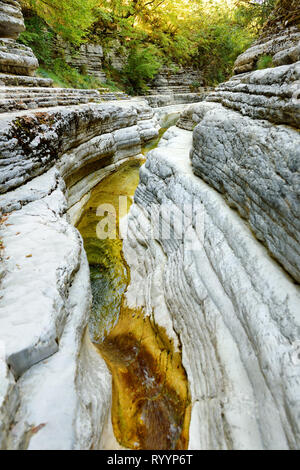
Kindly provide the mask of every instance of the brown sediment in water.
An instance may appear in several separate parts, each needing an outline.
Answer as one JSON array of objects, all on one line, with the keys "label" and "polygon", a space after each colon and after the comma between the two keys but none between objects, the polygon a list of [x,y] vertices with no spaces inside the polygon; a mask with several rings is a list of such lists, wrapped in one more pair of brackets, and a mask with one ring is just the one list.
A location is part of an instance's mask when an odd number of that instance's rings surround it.
[{"label": "brown sediment in water", "polygon": [[130,449],[153,450],[179,450],[188,448],[190,416],[191,409],[188,382],[182,363],[181,351],[175,351],[173,341],[169,339],[165,330],[154,322],[153,318],[145,315],[142,309],[131,310],[126,304],[125,292],[130,280],[130,271],[124,259],[122,249],[122,241],[118,238],[114,240],[99,240],[96,235],[96,226],[100,219],[96,217],[97,206],[104,203],[113,204],[118,215],[119,195],[128,195],[128,210],[138,182],[138,170],[143,161],[132,161],[127,163],[116,172],[106,178],[94,189],[78,227],[83,237],[91,268],[93,289],[93,279],[99,274],[111,282],[104,303],[101,298],[99,303],[95,302],[97,284],[94,283],[94,300],[93,315],[98,317],[93,322],[93,341],[109,367],[113,379],[112,422],[115,436],[122,446]]},{"label": "brown sediment in water", "polygon": [[189,440],[190,402],[188,384],[186,374],[182,364],[181,352],[175,352],[173,342],[168,338],[165,329],[154,323],[150,316],[144,316],[143,310],[133,310],[125,306],[125,300],[122,305],[120,317],[117,325],[109,334],[102,344],[97,346],[112,373],[113,383],[112,420],[114,432],[117,439],[123,446],[131,449],[154,450],[176,450],[187,449]]}]

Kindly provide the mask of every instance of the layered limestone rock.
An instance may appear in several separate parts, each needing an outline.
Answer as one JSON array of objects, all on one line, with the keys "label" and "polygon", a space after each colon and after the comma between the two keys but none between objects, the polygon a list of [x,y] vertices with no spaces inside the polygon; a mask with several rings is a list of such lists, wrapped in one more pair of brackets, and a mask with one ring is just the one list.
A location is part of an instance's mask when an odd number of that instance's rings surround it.
[{"label": "layered limestone rock", "polygon": [[185,93],[172,93],[168,92],[163,94],[148,95],[141,97],[148,102],[150,106],[156,108],[169,106],[183,104],[188,104],[198,102],[204,100],[208,94],[208,90],[203,88],[201,91],[194,93],[189,92]]},{"label": "layered limestone rock", "polygon": [[176,332],[189,382],[193,408],[190,429],[190,449],[298,449],[300,445],[299,435],[300,390],[299,369],[300,320],[299,261],[300,248],[299,229],[300,146],[299,129],[299,61],[272,68],[242,74],[221,85],[204,102],[191,105],[181,116],[177,125],[166,132],[158,148],[149,153],[146,164],[141,169],[140,181],[129,217],[128,239],[124,241],[124,254],[131,271],[131,281],[126,296],[129,308],[139,308],[170,332]]},{"label": "layered limestone rock", "polygon": [[300,226],[299,195],[300,176],[299,172],[300,152],[300,139],[299,135],[300,119],[300,62],[252,72],[239,76],[221,85],[206,100],[223,104],[215,107],[213,102],[197,106],[189,113],[194,115],[196,121],[200,122],[194,132],[194,146],[192,154],[192,162],[195,173],[224,195],[230,206],[236,208],[242,217],[248,221],[257,238],[265,244],[273,257],[285,268],[296,281],[300,282],[300,245],[299,230]]},{"label": "layered limestone rock", "polygon": [[259,70],[237,76],[217,87],[213,93],[209,95],[208,101],[220,102],[224,106],[240,113],[253,119],[263,119],[278,124],[286,124],[297,128],[300,124],[300,108],[299,104],[300,92],[300,61],[289,65],[284,65],[269,69]]},{"label": "layered limestone rock", "polygon": [[0,85],[0,113],[6,113],[21,110],[62,106],[68,106],[102,101],[101,96],[98,90],[73,89],[41,87],[7,87],[9,86],[1,87]]},{"label": "layered limestone rock", "polygon": [[219,107],[206,113],[204,118],[194,131],[194,147],[192,153],[192,160],[194,172],[223,194],[230,206],[237,209],[242,217],[248,221],[257,238],[265,244],[270,252],[292,276],[296,281],[300,282],[300,240],[299,235],[300,223],[299,190],[300,178],[299,169],[300,153],[300,136],[297,130],[287,126],[277,126],[265,121],[253,120],[247,116],[242,116],[232,111]]},{"label": "layered limestone rock", "polygon": [[128,51],[121,43],[118,39],[114,39],[109,42],[109,44],[105,44],[105,52],[104,50],[105,61],[109,63],[113,68],[121,72],[126,65],[129,53]]},{"label": "layered limestone rock", "polygon": [[46,87],[52,87],[53,81],[49,79],[37,77],[22,76],[0,73],[0,86],[17,87],[41,87],[45,88]]},{"label": "layered limestone rock", "polygon": [[[0,120],[2,146],[0,163],[1,175],[1,255],[2,259],[0,321],[0,380],[1,384],[0,401],[0,448],[43,449],[99,448],[102,432],[108,416],[111,400],[111,379],[105,364],[90,342],[85,332],[90,309],[91,295],[88,264],[80,235],[70,223],[67,214],[68,208],[80,201],[103,176],[117,167],[120,162],[140,153],[143,141],[158,135],[158,126],[152,110],[143,102],[133,105],[88,105],[77,107],[48,109],[44,113],[8,114]],[[19,285],[19,294],[15,292],[15,285]],[[76,184],[81,191],[74,190]]]},{"label": "layered limestone rock", "polygon": [[22,13],[20,5],[18,1],[14,0],[1,0],[0,5],[0,38],[10,38],[17,39],[21,32],[25,31],[25,27]]},{"label": "layered limestone rock", "polygon": [[203,77],[202,73],[192,68],[185,68],[175,69],[164,67],[159,71],[159,73],[151,84],[149,94],[182,94],[189,93],[202,86],[203,84]]},{"label": "layered limestone rock", "polygon": [[206,87],[203,87],[203,78],[201,73],[191,68],[181,69],[175,71],[167,67],[163,67],[151,85],[147,95],[143,97],[154,108],[176,105],[193,103],[201,101],[205,98],[210,90]]},{"label": "layered limestone rock", "polygon": [[65,58],[66,62],[77,69],[81,73],[88,74],[94,76],[100,80],[104,83],[106,82],[106,75],[102,68],[103,66],[102,62],[104,57],[103,50],[102,46],[98,44],[87,43],[80,46],[79,50],[75,52],[71,52],[70,47],[65,43],[60,44],[59,40],[59,47],[64,49],[65,53]]},{"label": "layered limestone rock", "polygon": [[[13,35],[0,39],[0,113],[4,113],[39,108],[62,106],[69,106],[93,102],[125,100],[129,98],[124,92],[114,93],[103,87],[96,90],[83,90],[52,88],[52,80],[39,78],[33,76],[39,64],[31,49],[23,45],[16,42]],[[63,45],[66,49],[66,57],[68,62],[73,61],[72,65],[84,72],[95,76],[105,82],[105,75],[102,70],[101,58],[103,55],[102,47],[97,45],[89,44],[83,44],[77,54],[71,55],[69,47],[63,43]],[[5,22],[0,14],[0,31]],[[19,13],[23,19],[20,8]]]},{"label": "layered limestone rock", "polygon": [[[120,101],[129,100],[128,95],[122,92],[109,92],[106,88],[94,89],[79,89],[57,88],[52,88],[52,81],[45,79],[39,79],[35,77],[21,77],[20,81],[13,76],[4,76],[5,86],[1,86],[1,74],[0,76],[0,113],[5,113],[23,110],[63,106],[70,106],[95,102]],[[16,86],[7,86],[8,82]],[[20,82],[23,86],[17,86]],[[27,78],[30,80],[23,80]]]},{"label": "layered limestone rock", "polygon": [[0,72],[18,75],[32,76],[38,67],[38,61],[30,48],[16,42],[16,40],[21,32],[25,30],[25,28],[21,8],[18,2],[14,0],[0,0]]},{"label": "layered limestone rock", "polygon": [[21,44],[18,44],[15,40],[11,39],[0,39],[0,72],[13,74],[20,75],[33,76],[35,72],[39,65],[37,59],[30,48]]},{"label": "layered limestone rock", "polygon": [[262,56],[271,56],[274,66],[283,65],[299,61],[300,57],[300,50],[299,46],[300,36],[300,32],[298,26],[292,26],[284,30],[281,30],[275,34],[265,35],[257,41],[248,49],[238,57],[234,65],[234,73],[238,74],[255,70],[258,61]]},{"label": "layered limestone rock", "polygon": [[[295,359],[299,337],[299,290],[271,257],[261,243],[254,238],[248,226],[217,192],[193,174],[189,159],[189,152],[193,145],[192,132],[172,127],[165,135],[157,150],[150,151],[146,164],[141,171],[141,178],[130,213],[128,239],[124,241],[124,254],[131,271],[131,281],[126,297],[130,308],[141,308],[160,325],[168,325],[168,331],[175,330],[182,346],[183,364],[187,372],[193,404],[190,432],[190,449],[283,449],[299,447],[299,405],[300,401],[299,364]],[[178,229],[180,216],[185,221],[183,233]]]},{"label": "layered limestone rock", "polygon": [[[0,124],[0,145],[1,165],[0,190],[1,194],[16,188],[35,177],[42,174],[58,162],[62,162],[65,154],[73,149],[80,148],[82,153],[78,156],[84,161],[80,164],[69,160],[68,167],[74,165],[74,170],[80,169],[80,165],[92,163],[91,159],[97,160],[101,156],[110,156],[117,153],[119,158],[123,158],[126,152],[130,154],[130,148],[134,146],[134,155],[140,153],[142,142],[158,135],[158,125],[153,111],[144,101],[140,102],[126,102],[115,105],[107,103],[102,105],[92,104],[75,107],[56,108],[43,110],[43,112],[19,113],[3,115]],[[90,148],[98,152],[90,157]],[[116,131],[117,139],[110,135]],[[100,139],[94,143],[93,138]],[[83,145],[84,153],[80,145]]]},{"label": "layered limestone rock", "polygon": [[[193,105],[182,114],[177,126],[167,130],[158,148],[149,153],[128,219],[128,235],[123,244],[125,261],[130,269],[130,282],[123,299],[121,321],[104,346],[103,354],[112,353],[107,359],[115,379],[113,424],[118,438],[133,448],[138,434],[139,446],[159,446],[161,424],[164,446],[185,447],[189,436],[189,449],[299,449],[299,416],[300,412],[299,347],[300,342],[299,243],[299,61],[269,69],[241,74],[220,87],[205,101]],[[2,262],[0,266],[0,449],[98,449],[108,445],[111,398],[111,378],[103,361],[91,343],[86,330],[91,301],[89,270],[81,237],[73,225],[79,221],[92,188],[131,157],[140,155],[143,143],[158,136],[159,125],[153,110],[143,100],[117,104],[97,104],[4,114],[0,117],[0,254]],[[155,368],[162,343],[164,351],[160,359],[168,365],[173,360],[183,385],[174,390],[173,370],[156,384],[140,365],[146,360]],[[132,361],[125,375],[118,374],[128,351],[120,358],[126,332],[131,333],[133,352],[141,361]],[[145,386],[157,403],[141,414],[140,387]],[[127,408],[126,385],[135,409]],[[124,408],[129,426],[124,427],[121,414]],[[162,123],[166,118],[161,109],[157,115]],[[154,338],[149,334],[148,325],[158,333]],[[289,63],[298,56],[289,52]],[[179,369],[181,357],[185,370]],[[191,420],[188,432],[190,402]]]}]

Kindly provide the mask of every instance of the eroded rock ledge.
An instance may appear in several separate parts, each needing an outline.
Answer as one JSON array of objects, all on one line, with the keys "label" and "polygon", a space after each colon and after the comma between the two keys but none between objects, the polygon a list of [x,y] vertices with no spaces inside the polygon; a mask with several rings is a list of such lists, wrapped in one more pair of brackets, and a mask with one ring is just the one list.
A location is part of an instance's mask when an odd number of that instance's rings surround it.
[{"label": "eroded rock ledge", "polygon": [[[299,447],[299,366],[292,359],[299,336],[299,289],[270,257],[267,251],[253,236],[246,223],[231,209],[217,192],[193,174],[189,161],[189,151],[192,147],[192,132],[172,127],[166,134],[158,149],[151,152],[141,172],[141,179],[129,217],[129,239],[123,243],[125,256],[131,270],[131,282],[127,294],[128,306],[143,308],[161,324],[170,318],[182,344],[183,364],[188,374],[193,406],[190,433],[190,449],[286,449]],[[183,238],[178,240],[169,219],[163,213],[155,219],[151,218],[153,203],[158,209],[166,204],[179,218],[184,212],[186,204],[192,204],[195,209],[188,221]],[[152,239],[150,233],[159,234],[159,224],[171,229],[171,239],[165,239],[161,234]],[[204,218],[203,232],[196,229],[195,220],[200,204]]]},{"label": "eroded rock ledge", "polygon": [[0,448],[60,449],[81,448],[98,448],[111,400],[111,379],[104,363],[84,335],[89,313],[91,297],[88,266],[80,235],[69,222],[67,210],[79,202],[79,209],[73,209],[73,218],[80,212],[80,199],[110,171],[127,158],[140,154],[142,143],[158,135],[159,127],[152,111],[143,101],[132,104],[112,105],[89,105],[78,107],[47,109],[38,112],[11,114],[1,119],[1,150],[0,154],[1,192],[1,299],[0,314],[1,324],[0,341],[5,347],[5,354],[1,348],[0,366],[2,387],[0,397]]},{"label": "eroded rock ledge", "polygon": [[1,0],[0,5],[0,37],[5,38],[10,38],[17,39],[17,38],[21,32],[25,31],[25,27],[22,13],[20,5],[18,1],[12,0]]},{"label": "eroded rock ledge", "polygon": [[25,31],[24,20],[19,2],[15,0],[0,0],[0,72],[19,75],[32,76],[38,67],[38,61],[30,48],[16,42],[16,40],[21,32]]}]

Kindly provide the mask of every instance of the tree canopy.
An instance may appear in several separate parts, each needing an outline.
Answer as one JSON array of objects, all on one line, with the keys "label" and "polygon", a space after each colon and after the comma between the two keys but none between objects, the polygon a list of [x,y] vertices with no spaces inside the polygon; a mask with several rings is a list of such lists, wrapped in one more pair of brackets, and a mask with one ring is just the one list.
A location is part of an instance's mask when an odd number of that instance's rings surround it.
[{"label": "tree canopy", "polygon": [[[208,23],[219,21],[224,15],[231,18],[234,23],[248,27],[249,25],[256,26],[264,22],[270,11],[274,7],[275,0],[266,0],[262,3],[252,0],[21,0],[22,6],[34,11],[55,31],[74,43],[82,42],[92,31],[97,31],[97,35],[101,36],[109,34],[124,37],[129,35],[133,39],[137,36],[153,36],[153,40],[162,40],[162,35],[172,40],[180,37],[183,46],[183,38],[188,42],[197,36],[197,32]],[[165,37],[166,46],[168,42]]]},{"label": "tree canopy", "polygon": [[[23,6],[33,12],[50,27],[53,34],[57,34],[75,46],[85,41],[99,42],[107,49],[117,42],[122,52],[129,58],[122,79],[138,92],[142,91],[161,65],[193,66],[203,71],[207,84],[217,83],[227,78],[230,74],[237,55],[244,51],[258,34],[274,9],[289,0],[22,0]],[[33,36],[44,35],[42,25],[34,21],[29,25],[27,40],[30,46],[37,41]],[[299,0],[290,0],[295,3]]]},{"label": "tree canopy", "polygon": [[85,38],[93,22],[96,18],[94,12],[99,3],[99,0],[21,0],[22,7],[26,9],[30,9],[36,12],[38,16],[45,20],[46,23],[56,32],[74,44],[79,43]]}]

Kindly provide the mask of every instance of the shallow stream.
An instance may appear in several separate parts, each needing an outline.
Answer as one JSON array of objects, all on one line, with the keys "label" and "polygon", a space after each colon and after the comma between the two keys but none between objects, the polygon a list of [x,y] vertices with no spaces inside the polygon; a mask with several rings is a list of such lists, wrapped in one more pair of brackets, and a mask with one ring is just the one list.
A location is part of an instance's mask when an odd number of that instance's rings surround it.
[{"label": "shallow stream", "polygon": [[[125,162],[118,170],[107,177],[94,188],[77,227],[82,235],[90,266],[93,303],[89,327],[91,338],[105,360],[111,372],[113,380],[112,421],[115,437],[123,447],[131,449],[188,449],[190,413],[190,402],[187,378],[182,363],[181,353],[175,352],[173,342],[168,338],[164,329],[155,323],[153,319],[145,316],[142,309],[128,309],[124,295],[130,280],[130,270],[123,256],[122,241],[118,236],[119,206],[119,196],[126,196],[129,210],[139,179],[139,170],[145,159],[137,158]],[[97,227],[100,220],[96,209],[103,204],[113,204],[117,217],[117,238],[102,240],[97,236]],[[150,142],[143,150],[144,156],[157,145],[166,129],[162,129],[158,138]]]}]

